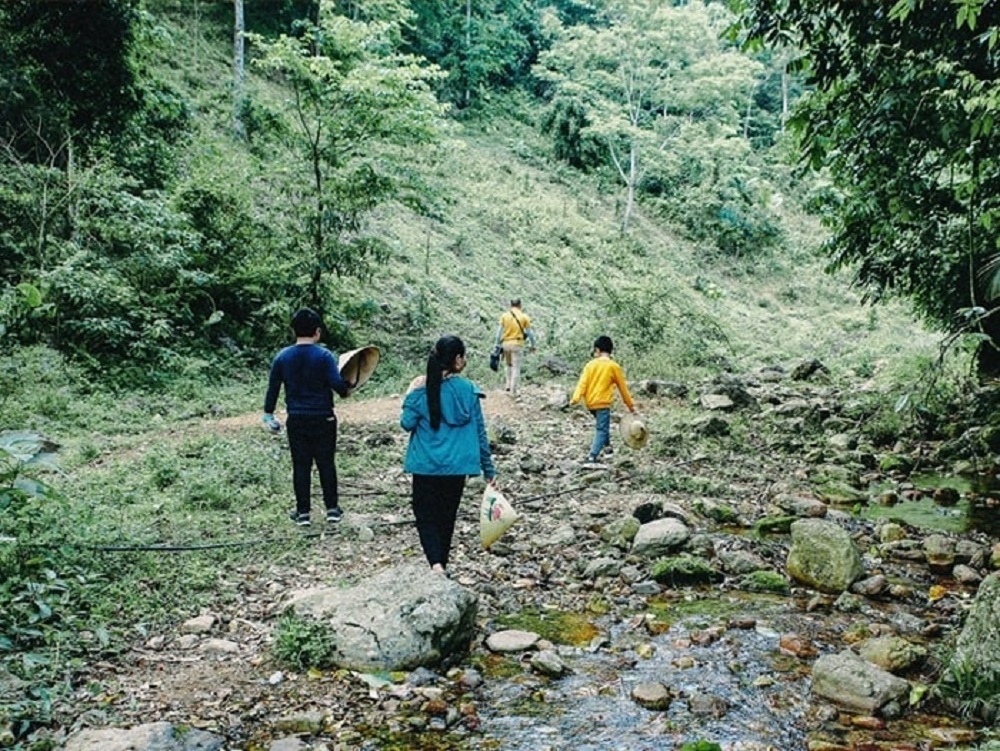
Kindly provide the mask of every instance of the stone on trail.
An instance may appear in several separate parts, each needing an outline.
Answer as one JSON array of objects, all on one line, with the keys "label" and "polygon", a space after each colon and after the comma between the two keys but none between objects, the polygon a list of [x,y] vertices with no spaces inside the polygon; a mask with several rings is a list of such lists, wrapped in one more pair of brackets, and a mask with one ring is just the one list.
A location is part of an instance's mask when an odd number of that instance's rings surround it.
[{"label": "stone on trail", "polygon": [[408,670],[421,666],[435,666],[466,653],[475,634],[478,599],[476,594],[445,577],[434,573],[426,565],[412,564],[386,569],[350,588],[320,587],[292,593],[288,601],[289,608],[297,615],[315,618],[327,624],[336,646],[335,662],[339,666],[362,672]]}]

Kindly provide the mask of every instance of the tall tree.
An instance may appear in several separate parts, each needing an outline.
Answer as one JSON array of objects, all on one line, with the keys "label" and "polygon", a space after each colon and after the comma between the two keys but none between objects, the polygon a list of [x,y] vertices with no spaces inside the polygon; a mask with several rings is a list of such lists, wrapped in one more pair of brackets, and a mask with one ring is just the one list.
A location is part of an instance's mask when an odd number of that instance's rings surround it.
[{"label": "tall tree", "polygon": [[928,321],[944,327],[977,331],[981,342],[979,364],[984,373],[1000,372],[1000,312],[996,274],[1000,217],[1000,153],[997,126],[1000,121],[1000,62],[996,50],[1000,18],[1000,4],[978,0],[957,0],[951,3],[904,0],[876,6],[844,0],[750,0],[744,4],[743,22],[750,42],[792,46],[802,51],[799,63],[813,92],[802,101],[790,124],[796,130],[805,164],[831,174],[837,193],[827,207],[826,219],[833,232],[829,247],[836,266],[849,266],[870,300],[896,295],[909,298]]},{"label": "tall tree", "polygon": [[605,27],[577,26],[566,28],[548,51],[542,54],[534,72],[546,85],[553,108],[546,124],[557,136],[557,151],[579,162],[600,153],[613,168],[625,190],[621,226],[627,230],[634,210],[637,194],[652,165],[671,149],[694,122],[701,131],[736,136],[741,132],[740,121],[760,66],[733,50],[726,50],[718,35],[722,25],[713,18],[714,9],[699,1],[676,7],[654,0],[620,0],[607,4]]},{"label": "tall tree", "polygon": [[309,303],[323,308],[324,284],[329,275],[364,277],[386,256],[382,241],[365,233],[369,213],[388,200],[408,198],[402,162],[408,155],[393,149],[399,145],[411,150],[436,139],[443,109],[430,90],[437,71],[422,65],[418,59],[394,52],[399,21],[354,21],[323,7],[319,25],[309,25],[300,36],[283,35],[271,43],[255,37],[262,53],[257,63],[261,69],[279,78],[291,92],[290,114],[293,121],[294,144],[305,159],[302,189],[292,195],[303,202],[304,238],[300,262],[307,270],[306,295]]},{"label": "tall tree", "polygon": [[440,80],[437,87],[440,97],[456,107],[468,107],[492,90],[508,89],[524,79],[537,57],[541,36],[538,9],[532,0],[411,0],[414,18],[404,29],[407,50],[440,66],[448,75]]}]

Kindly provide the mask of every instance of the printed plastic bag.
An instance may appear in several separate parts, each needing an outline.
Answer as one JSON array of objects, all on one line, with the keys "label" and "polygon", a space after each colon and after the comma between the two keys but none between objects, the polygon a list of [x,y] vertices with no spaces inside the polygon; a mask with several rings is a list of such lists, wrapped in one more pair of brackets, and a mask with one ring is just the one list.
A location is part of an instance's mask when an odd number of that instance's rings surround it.
[{"label": "printed plastic bag", "polygon": [[483,495],[480,514],[480,529],[482,546],[485,550],[504,534],[520,517],[514,508],[500,492],[491,486],[487,486]]}]

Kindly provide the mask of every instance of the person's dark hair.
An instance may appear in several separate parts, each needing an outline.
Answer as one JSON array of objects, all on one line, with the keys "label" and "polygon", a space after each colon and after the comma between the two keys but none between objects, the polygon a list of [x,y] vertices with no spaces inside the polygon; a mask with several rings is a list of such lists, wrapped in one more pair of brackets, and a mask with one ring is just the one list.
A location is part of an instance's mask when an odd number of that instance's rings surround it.
[{"label": "person's dark hair", "polygon": [[456,358],[465,354],[465,346],[462,340],[455,336],[445,336],[438,340],[431,351],[428,357],[425,382],[431,426],[435,431],[439,428],[441,421],[441,387],[443,379],[443,371],[451,372]]},{"label": "person's dark hair", "polygon": [[601,335],[595,341],[593,347],[598,350],[610,354],[613,352],[613,343],[611,338],[605,335]]},{"label": "person's dark hair", "polygon": [[510,301],[510,305],[513,307],[520,307],[521,305],[521,299],[519,298],[512,298]]},{"label": "person's dark hair", "polygon": [[306,337],[314,335],[316,331],[321,325],[321,319],[318,313],[309,308],[302,308],[295,313],[291,322],[291,326],[294,332],[297,337]]}]

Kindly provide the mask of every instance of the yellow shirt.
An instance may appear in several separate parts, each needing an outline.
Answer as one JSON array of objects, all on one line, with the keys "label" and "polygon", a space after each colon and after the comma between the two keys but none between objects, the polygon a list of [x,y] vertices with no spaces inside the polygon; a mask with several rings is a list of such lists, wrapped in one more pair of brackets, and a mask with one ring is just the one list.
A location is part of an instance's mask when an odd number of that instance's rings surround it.
[{"label": "yellow shirt", "polygon": [[584,368],[569,404],[575,404],[582,399],[585,407],[590,410],[610,408],[614,395],[614,387],[618,388],[621,398],[630,411],[634,410],[634,404],[626,382],[622,367],[605,354],[590,360]]},{"label": "yellow shirt", "polygon": [[531,331],[530,333],[531,322],[529,317],[517,308],[516,312],[509,310],[500,316],[500,342],[514,342],[524,344],[526,336],[530,340],[534,340]]}]

